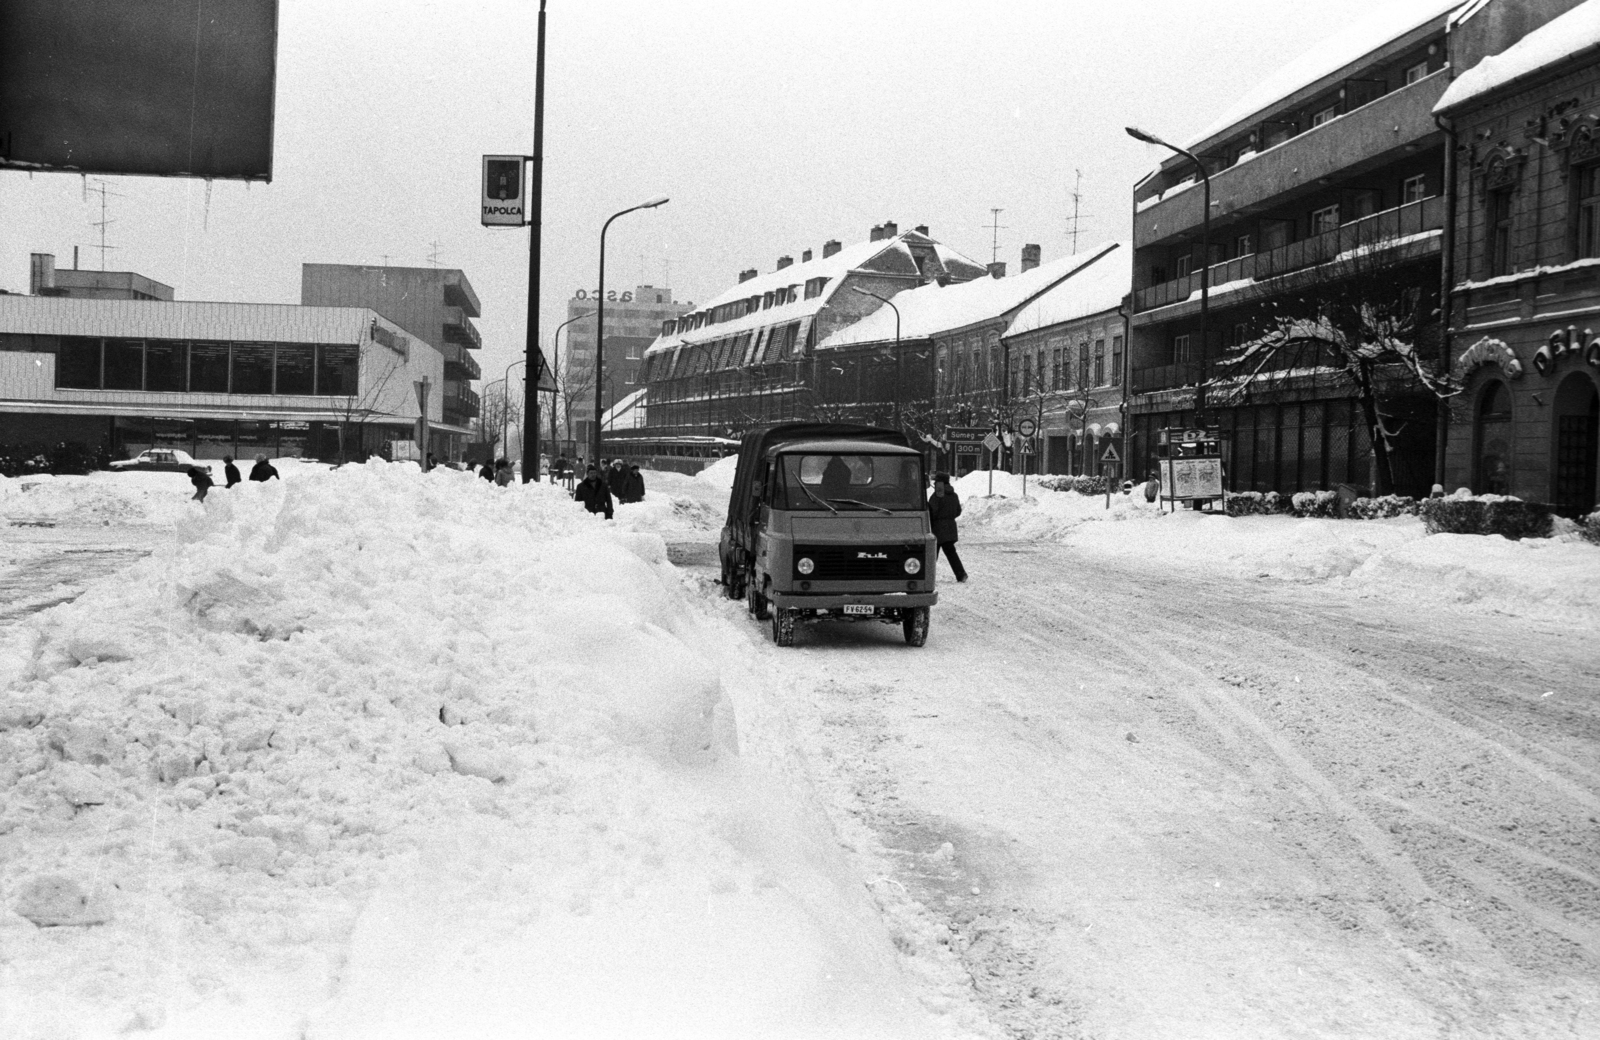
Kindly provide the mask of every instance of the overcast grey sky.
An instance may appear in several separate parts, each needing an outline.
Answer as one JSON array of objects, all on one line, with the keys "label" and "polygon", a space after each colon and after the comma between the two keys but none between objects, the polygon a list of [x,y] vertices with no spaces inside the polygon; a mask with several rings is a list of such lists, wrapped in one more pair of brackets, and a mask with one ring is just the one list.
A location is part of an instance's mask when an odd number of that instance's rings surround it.
[{"label": "overcast grey sky", "polygon": [[[671,284],[678,298],[701,301],[724,290],[746,266],[771,271],[778,256],[865,239],[874,223],[928,224],[934,236],[984,262],[990,258],[990,207],[1002,207],[999,257],[1015,268],[1022,243],[1040,242],[1047,260],[1066,252],[1075,168],[1082,171],[1081,245],[1129,234],[1131,184],[1163,157],[1122,134],[1128,122],[1180,140],[1198,130],[1259,78],[1387,0],[989,0],[983,3],[816,0],[801,5],[747,0],[549,0],[542,319],[546,343],[574,290],[595,285],[599,228],[609,214],[662,193],[669,205],[618,220],[608,238],[608,285]],[[302,261],[425,266],[436,241],[441,265],[464,268],[483,302],[484,379],[494,379],[523,348],[528,232],[478,226],[478,177],[482,153],[531,151],[536,0],[281,0],[274,175],[270,185],[111,177],[109,270],[135,270],[176,287],[178,299],[297,302]],[[83,267],[99,267],[99,198],[79,176],[0,171],[0,288],[26,292],[29,252],[53,252],[64,267],[78,244]]]}]

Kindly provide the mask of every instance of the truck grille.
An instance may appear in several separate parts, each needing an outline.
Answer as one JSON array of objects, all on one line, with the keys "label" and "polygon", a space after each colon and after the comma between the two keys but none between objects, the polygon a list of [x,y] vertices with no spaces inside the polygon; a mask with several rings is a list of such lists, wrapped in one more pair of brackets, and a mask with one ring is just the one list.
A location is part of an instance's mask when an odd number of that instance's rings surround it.
[{"label": "truck grille", "polygon": [[903,561],[909,556],[923,558],[924,548],[921,544],[857,545],[797,545],[794,549],[794,559],[797,564],[800,558],[809,558],[815,562],[814,572],[805,576],[794,570],[794,577],[820,581],[837,580],[852,580],[907,579]]}]

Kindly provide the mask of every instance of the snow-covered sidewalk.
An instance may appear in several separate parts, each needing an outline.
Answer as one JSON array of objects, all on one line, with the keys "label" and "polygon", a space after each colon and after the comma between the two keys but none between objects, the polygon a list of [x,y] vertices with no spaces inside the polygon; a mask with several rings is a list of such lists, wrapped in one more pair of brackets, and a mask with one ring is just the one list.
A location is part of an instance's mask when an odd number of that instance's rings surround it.
[{"label": "snow-covered sidewalk", "polygon": [[[143,1031],[158,1036],[938,1036],[985,1029],[977,1012],[925,982],[948,966],[906,964],[814,803],[746,634],[695,601],[670,563],[646,513],[674,509],[669,495],[633,508],[638,523],[603,524],[547,484],[499,489],[469,475],[376,463],[214,492],[203,506],[152,497],[148,515],[180,513],[172,540],[112,580],[0,633],[0,1036],[20,1039]],[[28,491],[33,516],[88,516],[107,500],[92,477],[64,483]]]}]

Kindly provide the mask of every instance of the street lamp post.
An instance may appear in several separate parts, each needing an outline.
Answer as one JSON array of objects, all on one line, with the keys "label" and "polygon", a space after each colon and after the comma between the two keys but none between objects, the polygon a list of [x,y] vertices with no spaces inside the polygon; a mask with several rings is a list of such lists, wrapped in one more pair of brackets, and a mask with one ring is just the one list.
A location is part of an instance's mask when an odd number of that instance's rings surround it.
[{"label": "street lamp post", "polygon": [[[559,388],[562,378],[560,374],[559,355],[559,339],[561,331],[574,322],[593,315],[592,311],[576,315],[558,325],[552,338],[553,358],[551,370]],[[553,399],[550,416],[552,445],[557,441],[557,407]],[[568,398],[567,418],[570,426],[570,398]],[[552,468],[552,483],[557,482]],[[568,428],[569,440],[572,431]],[[570,332],[568,336],[570,344]]]},{"label": "street lamp post", "polygon": [[670,201],[667,196],[659,196],[614,214],[603,224],[600,240],[599,275],[599,288],[596,313],[597,317],[595,360],[595,411],[591,461],[597,465],[601,455],[602,445],[601,419],[603,412],[603,362],[604,338],[605,264],[605,240],[610,224],[623,215],[639,210],[658,207]]},{"label": "street lamp post", "polygon": [[[480,401],[485,403],[490,400],[490,393],[494,385],[507,383],[504,379],[485,384],[482,389]],[[483,421],[483,413],[480,407],[480,430],[485,434],[489,431]],[[492,471],[495,459],[492,457],[488,460]],[[504,394],[509,390],[508,385],[504,385],[502,393]]]},{"label": "street lamp post", "polygon": [[[507,368],[503,378],[504,386],[504,401],[502,409],[502,446],[509,454],[509,440],[508,436],[509,420],[509,403],[510,399],[509,384],[509,375],[511,370],[517,366],[526,364],[526,358],[513,361]],[[524,469],[529,465],[527,453],[524,449],[523,456]],[[525,415],[522,425],[525,431],[527,419]],[[533,461],[533,465],[537,468],[537,456]]]},{"label": "street lamp post", "polygon": [[1189,159],[1195,164],[1203,183],[1201,283],[1200,373],[1197,381],[1195,401],[1195,426],[1203,426],[1203,415],[1206,405],[1206,389],[1208,350],[1208,311],[1210,255],[1209,250],[1210,199],[1211,189],[1209,175],[1204,163],[1191,152],[1134,127],[1125,127],[1126,133],[1137,140],[1166,148]]},{"label": "street lamp post", "polygon": [[887,305],[893,310],[895,317],[895,343],[894,352],[896,369],[894,411],[893,421],[896,429],[900,428],[901,392],[901,315],[892,300],[857,286],[851,286],[854,292],[874,298]]}]

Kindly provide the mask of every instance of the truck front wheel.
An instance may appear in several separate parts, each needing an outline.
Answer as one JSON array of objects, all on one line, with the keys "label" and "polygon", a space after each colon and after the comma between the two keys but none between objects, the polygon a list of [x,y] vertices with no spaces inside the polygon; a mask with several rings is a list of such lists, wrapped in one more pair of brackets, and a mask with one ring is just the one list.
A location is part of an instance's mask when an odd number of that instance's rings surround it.
[{"label": "truck front wheel", "polygon": [[902,611],[902,621],[905,640],[908,645],[919,648],[925,644],[929,630],[930,612],[929,607],[924,607],[909,608]]},{"label": "truck front wheel", "polygon": [[773,640],[776,646],[785,647],[793,646],[795,625],[795,611],[790,608],[773,608],[771,622]]}]

